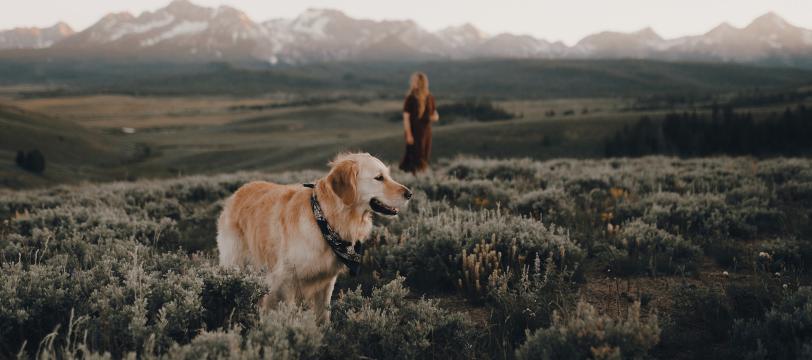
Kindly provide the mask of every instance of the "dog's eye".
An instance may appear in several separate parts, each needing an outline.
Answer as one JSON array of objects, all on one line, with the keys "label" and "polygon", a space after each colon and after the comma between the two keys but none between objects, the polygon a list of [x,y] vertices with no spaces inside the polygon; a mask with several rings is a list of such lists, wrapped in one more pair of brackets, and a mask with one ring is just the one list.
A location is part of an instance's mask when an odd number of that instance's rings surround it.
[{"label": "dog's eye", "polygon": [[379,175],[374,178],[374,179],[378,181],[383,181],[384,179],[383,175]]}]

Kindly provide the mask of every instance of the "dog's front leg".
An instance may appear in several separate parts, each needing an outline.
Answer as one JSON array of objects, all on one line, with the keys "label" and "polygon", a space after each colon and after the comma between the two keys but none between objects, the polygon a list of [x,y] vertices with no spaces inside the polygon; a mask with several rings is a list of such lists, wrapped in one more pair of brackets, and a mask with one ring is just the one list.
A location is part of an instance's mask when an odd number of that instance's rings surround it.
[{"label": "dog's front leg", "polygon": [[336,275],[323,284],[314,294],[311,300],[311,307],[317,316],[317,320],[321,323],[328,323],[330,320],[330,310],[329,312],[330,302],[337,277]]}]

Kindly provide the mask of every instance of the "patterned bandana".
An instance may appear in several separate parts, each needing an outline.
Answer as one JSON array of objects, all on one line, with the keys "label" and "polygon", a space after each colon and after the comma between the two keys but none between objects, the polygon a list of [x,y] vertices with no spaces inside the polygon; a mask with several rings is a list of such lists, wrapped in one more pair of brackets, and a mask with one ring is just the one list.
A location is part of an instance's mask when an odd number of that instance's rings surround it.
[{"label": "patterned bandana", "polygon": [[[364,252],[363,244],[358,242],[353,246],[352,242],[344,241],[339,235],[329,224],[319,204],[314,190],[311,197],[311,207],[317,223],[324,238],[338,257],[349,269],[351,275],[355,276],[359,273],[361,265],[361,258]],[[302,186],[315,189],[315,188],[315,184],[307,183]]]}]

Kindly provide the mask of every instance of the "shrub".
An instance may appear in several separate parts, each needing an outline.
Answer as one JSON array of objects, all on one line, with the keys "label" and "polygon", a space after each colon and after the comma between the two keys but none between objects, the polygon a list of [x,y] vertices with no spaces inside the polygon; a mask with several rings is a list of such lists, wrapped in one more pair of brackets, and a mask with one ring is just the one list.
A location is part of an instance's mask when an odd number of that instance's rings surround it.
[{"label": "shrub", "polygon": [[445,200],[462,207],[477,209],[482,208],[495,208],[501,205],[505,205],[510,204],[512,193],[504,188],[508,186],[500,186],[499,182],[487,180],[477,180],[465,181],[444,178],[430,183],[419,183],[413,185],[425,192],[428,197],[433,200]]},{"label": "shrub", "polygon": [[727,339],[729,330],[733,323],[734,311],[724,293],[716,289],[700,287],[689,285],[684,285],[676,288],[672,292],[673,304],[672,318],[677,328],[675,332],[682,332],[687,330],[700,331],[699,335],[691,332],[690,336],[704,338],[705,332],[709,333],[715,341],[721,341]]},{"label": "shrub", "polygon": [[812,180],[812,171],[811,173],[806,159],[799,158],[795,159],[778,158],[765,161],[759,163],[756,170],[756,177],[770,183],[780,185],[790,180],[803,181],[808,181]]},{"label": "shrub", "polygon": [[565,190],[570,194],[574,196],[583,196],[592,193],[596,190],[601,190],[608,191],[611,187],[610,183],[606,179],[592,178],[587,177],[583,178],[578,177],[569,180],[565,182]]},{"label": "shrub", "polygon": [[765,186],[761,184],[757,185],[753,184],[749,184],[729,190],[725,194],[725,199],[728,204],[739,206],[765,206],[769,205],[772,195]]},{"label": "shrub", "polygon": [[698,194],[684,195],[673,193],[657,193],[646,197],[639,202],[621,205],[618,210],[618,217],[622,219],[629,219],[640,216],[647,223],[656,224],[658,228],[680,235],[699,244],[705,245],[721,241],[729,237],[733,229],[742,227],[743,222],[741,213],[733,210],[725,202],[721,195],[709,194]]},{"label": "shrub", "polygon": [[[76,304],[87,294],[83,288],[84,283],[75,283],[69,274],[54,266],[42,265],[36,265],[25,267],[19,263],[14,264],[4,263],[1,268],[3,274],[0,278],[0,355],[14,353],[20,350],[23,343],[36,344],[56,327],[67,321],[67,315]],[[37,349],[35,344],[32,349]]]},{"label": "shrub", "polygon": [[382,358],[405,359],[452,358],[468,358],[473,353],[478,339],[473,327],[461,314],[450,313],[438,307],[436,302],[424,299],[412,300],[406,298],[408,291],[403,285],[404,278],[397,278],[382,287],[374,289],[370,297],[364,297],[360,289],[340,294],[332,308],[332,320],[330,330],[327,334],[327,342],[330,346],[324,347],[325,355],[329,358]]},{"label": "shrub", "polygon": [[767,312],[762,319],[736,320],[732,333],[733,343],[738,355],[748,359],[760,359],[764,358],[777,359],[791,359],[804,358],[812,348],[812,287],[800,287],[797,291],[791,294]]},{"label": "shrub", "polygon": [[496,160],[472,158],[468,157],[457,157],[447,163],[441,173],[462,180],[486,180],[531,181],[535,179],[539,163],[526,159]]},{"label": "shrub", "polygon": [[25,152],[22,150],[18,150],[16,154],[15,160],[15,164],[20,167],[23,167],[25,162]]},{"label": "shrub", "polygon": [[713,243],[709,244],[704,247],[705,253],[716,261],[716,263],[725,268],[736,270],[740,268],[741,265],[747,265],[748,251],[740,246],[741,244],[731,239],[726,239]]},{"label": "shrub", "polygon": [[257,305],[262,296],[267,292],[265,281],[259,276],[251,276],[241,272],[217,267],[204,267],[198,271],[198,276],[202,279],[203,285],[201,292],[202,305],[205,310],[204,319],[206,326],[210,330],[238,325],[244,327],[250,327],[255,324],[258,317]]},{"label": "shrub", "polygon": [[[238,326],[232,327],[226,330],[203,331],[186,344],[172,343],[167,352],[155,347],[155,338],[151,337],[145,342],[140,358],[161,358],[170,360],[215,359],[316,359],[322,346],[323,329],[317,324],[314,313],[292,306],[284,305],[262,315],[257,326],[246,330]],[[71,316],[65,346],[54,346],[57,330],[44,339],[46,346],[37,352],[38,358],[69,358],[110,359],[112,354],[94,352],[86,340],[79,342],[80,337],[73,334],[88,329],[81,317],[75,322]],[[129,352],[120,357],[127,358],[139,358],[139,353]]]},{"label": "shrub", "polygon": [[660,329],[655,315],[645,319],[640,318],[640,304],[636,303],[629,308],[626,318],[617,320],[605,315],[598,314],[594,307],[586,303],[579,302],[574,313],[568,316],[555,312],[552,326],[529,333],[526,342],[516,350],[516,358],[521,359],[639,359],[646,358],[649,351],[659,342]]},{"label": "shrub", "polygon": [[20,167],[28,171],[39,174],[45,171],[45,157],[40,151],[35,149],[23,155],[22,151],[18,151],[15,160],[16,164]]},{"label": "shrub", "polygon": [[783,184],[776,189],[777,195],[779,199],[786,203],[802,206],[806,208],[812,207],[812,181],[805,182],[790,181],[784,184]]},{"label": "shrub", "polygon": [[251,329],[248,333],[246,347],[249,349],[254,348],[263,358],[286,359],[301,359],[316,358],[323,344],[323,331],[317,323],[316,315],[311,311],[303,311],[295,306],[283,305],[276,309],[272,310],[260,317],[259,324]]},{"label": "shrub", "polygon": [[489,322],[496,325],[490,340],[497,343],[490,345],[503,350],[512,350],[523,341],[527,330],[534,330],[542,326],[549,326],[553,315],[554,310],[566,308],[575,301],[575,282],[573,282],[574,269],[558,269],[550,256],[543,263],[540,257],[536,256],[531,266],[523,266],[517,271],[510,268],[490,274],[487,281],[485,300],[492,309]]},{"label": "shrub", "polygon": [[767,255],[765,259],[761,260],[763,266],[765,266],[765,270],[771,273],[789,271],[802,272],[806,270],[806,264],[812,264],[812,250],[807,242],[797,240],[779,239],[775,239],[763,243],[757,246],[757,253],[762,253]]},{"label": "shrub", "polygon": [[729,301],[735,319],[751,319],[762,318],[765,313],[778,301],[782,298],[785,292],[780,283],[771,284],[771,282],[755,281],[741,283],[733,282],[728,283],[725,289],[725,293]]},{"label": "shrub", "polygon": [[746,206],[733,210],[738,216],[738,221],[731,223],[730,235],[735,238],[742,239],[752,239],[758,236],[770,236],[781,235],[789,232],[786,224],[785,215],[783,211],[767,206]]},{"label": "shrub", "polygon": [[170,360],[223,359],[281,359],[285,360],[304,359],[316,359],[319,350],[322,345],[323,331],[315,322],[315,317],[311,314],[288,310],[284,308],[280,310],[274,310],[261,321],[263,328],[250,330],[244,338],[238,327],[227,331],[219,330],[210,332],[206,331],[195,337],[189,344],[182,345],[176,345],[161,358]]},{"label": "shrub", "polygon": [[576,223],[576,211],[572,201],[563,190],[556,188],[548,188],[548,189],[533,191],[520,196],[513,204],[513,208],[521,214],[527,214],[539,219],[546,223],[566,226]]},{"label": "shrub", "polygon": [[485,121],[508,120],[513,119],[515,115],[498,106],[494,105],[489,101],[485,99],[470,99],[463,101],[450,104],[445,104],[439,105],[437,110],[449,121],[453,121],[457,119],[462,119],[478,121]]},{"label": "shrub", "polygon": [[616,273],[623,274],[646,273],[654,275],[658,273],[674,273],[695,271],[702,253],[700,248],[681,238],[637,219],[622,226],[619,234],[613,237],[611,243],[599,245],[597,251],[601,257],[607,260]]},{"label": "shrub", "polygon": [[490,290],[490,283],[489,279],[493,276],[499,276],[501,272],[510,271],[510,266],[516,266],[520,264],[520,260],[516,258],[516,254],[512,251],[510,255],[506,255],[511,257],[510,265],[508,265],[506,270],[502,260],[503,253],[496,251],[493,247],[493,241],[487,242],[483,240],[477,244],[469,255],[466,248],[462,250],[461,261],[461,271],[462,277],[458,279],[458,285],[461,290],[472,299],[478,299]]},{"label": "shrub", "polygon": [[524,259],[532,259],[538,254],[551,254],[557,263],[572,269],[583,258],[583,252],[562,230],[549,228],[535,220],[506,214],[500,210],[483,210],[476,212],[439,206],[432,210],[432,202],[412,213],[403,215],[402,222],[410,225],[398,233],[397,226],[390,227],[394,234],[383,240],[386,244],[370,249],[370,266],[390,276],[398,272],[406,277],[410,286],[428,290],[451,290],[457,287],[458,279],[463,277],[460,268],[463,249],[470,253],[482,240],[490,240],[494,251],[505,254],[503,266],[508,265],[508,253]]},{"label": "shrub", "polygon": [[242,339],[238,331],[223,331],[220,330],[211,332],[204,331],[193,339],[190,343],[182,346],[176,345],[163,357],[167,359],[178,360],[189,360],[204,359],[208,360],[225,359],[234,359],[259,358],[259,354],[250,354],[243,350],[241,345]]}]

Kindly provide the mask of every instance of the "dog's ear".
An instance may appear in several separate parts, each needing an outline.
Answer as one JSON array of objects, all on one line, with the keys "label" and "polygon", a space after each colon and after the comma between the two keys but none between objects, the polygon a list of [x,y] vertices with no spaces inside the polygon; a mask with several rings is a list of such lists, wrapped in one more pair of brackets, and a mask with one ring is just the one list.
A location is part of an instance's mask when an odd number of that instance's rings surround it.
[{"label": "dog's ear", "polygon": [[328,176],[328,180],[333,191],[337,196],[341,198],[345,205],[352,205],[355,201],[357,197],[357,185],[358,165],[355,161],[349,160],[346,160],[336,163]]}]

